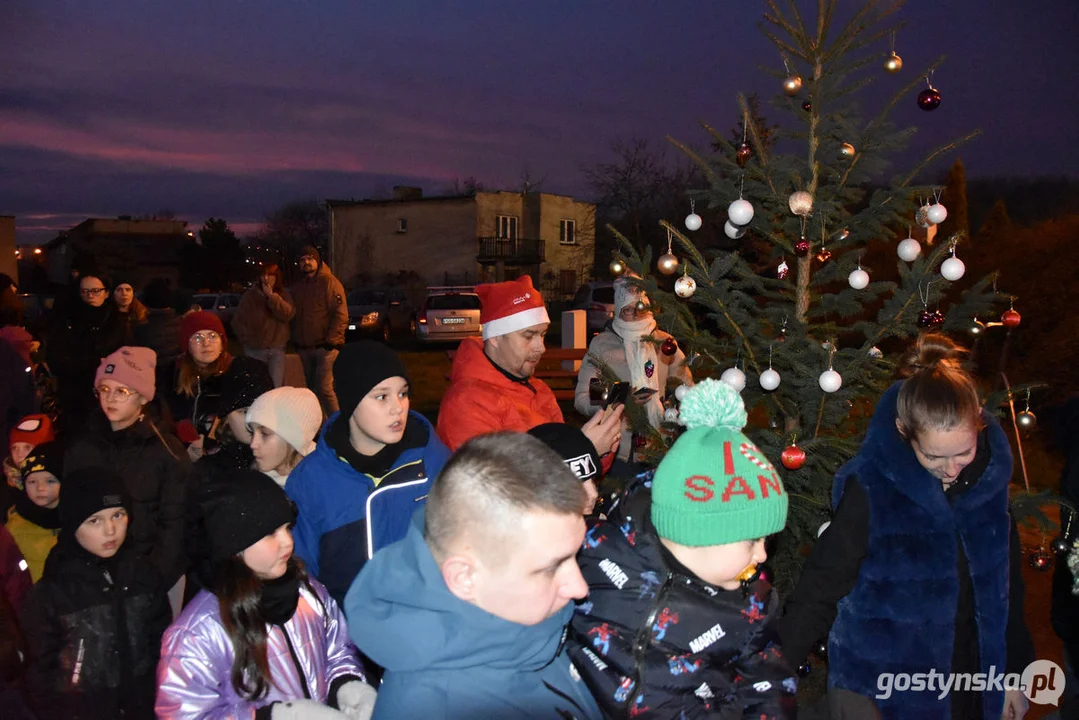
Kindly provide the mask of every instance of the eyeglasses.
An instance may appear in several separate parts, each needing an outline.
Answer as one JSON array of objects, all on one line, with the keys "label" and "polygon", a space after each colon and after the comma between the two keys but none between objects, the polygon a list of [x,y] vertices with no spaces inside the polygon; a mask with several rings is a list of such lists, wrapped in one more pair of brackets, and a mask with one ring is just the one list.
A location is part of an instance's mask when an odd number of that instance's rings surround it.
[{"label": "eyeglasses", "polygon": [[192,335],[191,338],[196,344],[201,346],[213,344],[219,342],[221,338],[218,333],[211,331],[197,333]]},{"label": "eyeglasses", "polygon": [[112,399],[122,402],[126,402],[139,393],[137,391],[124,387],[118,387],[111,389],[103,385],[94,389],[95,396],[99,398]]},{"label": "eyeglasses", "polygon": [[101,287],[99,288],[92,288],[80,289],[80,295],[87,297],[95,297],[101,294],[106,292],[106,288]]}]

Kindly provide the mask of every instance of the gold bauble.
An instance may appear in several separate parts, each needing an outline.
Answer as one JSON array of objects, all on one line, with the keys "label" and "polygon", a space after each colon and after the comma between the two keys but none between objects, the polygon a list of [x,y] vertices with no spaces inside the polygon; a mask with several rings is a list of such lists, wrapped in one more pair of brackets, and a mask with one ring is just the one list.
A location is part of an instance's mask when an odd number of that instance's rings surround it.
[{"label": "gold bauble", "polygon": [[840,150],[841,155],[847,158],[853,158],[856,153],[856,149],[852,144],[848,143],[842,143]]},{"label": "gold bauble", "polygon": [[612,260],[609,266],[609,270],[612,276],[618,277],[626,272],[626,264],[620,259],[617,258]]},{"label": "gold bauble", "polygon": [[664,253],[658,260],[657,266],[659,271],[666,275],[672,275],[678,270],[679,262],[676,256],[670,253]]},{"label": "gold bauble", "polygon": [[789,196],[789,206],[792,213],[798,216],[805,217],[811,213],[813,208],[813,197],[808,191],[796,191]]},{"label": "gold bauble", "polygon": [[801,77],[797,75],[791,75],[783,81],[783,91],[789,96],[794,96],[798,94],[802,88],[803,82]]},{"label": "gold bauble", "polygon": [[889,73],[898,73],[902,68],[903,62],[900,56],[898,56],[893,50],[884,62],[884,69]]}]

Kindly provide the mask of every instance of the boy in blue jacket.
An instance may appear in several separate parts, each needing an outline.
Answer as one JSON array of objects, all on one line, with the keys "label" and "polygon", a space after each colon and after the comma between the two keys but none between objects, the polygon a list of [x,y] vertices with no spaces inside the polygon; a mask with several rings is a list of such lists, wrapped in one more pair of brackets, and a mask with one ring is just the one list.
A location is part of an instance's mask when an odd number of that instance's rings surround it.
[{"label": "boy in blue jacket", "polygon": [[291,473],[284,488],[299,510],[294,532],[295,554],[305,561],[309,573],[323,583],[338,603],[343,604],[345,593],[365,562],[379,549],[404,537],[413,512],[424,502],[432,479],[440,472],[450,453],[421,414],[410,411],[408,371],[396,353],[381,343],[366,341],[349,344],[341,350],[335,365],[335,384],[341,411],[328,417],[316,448]]}]

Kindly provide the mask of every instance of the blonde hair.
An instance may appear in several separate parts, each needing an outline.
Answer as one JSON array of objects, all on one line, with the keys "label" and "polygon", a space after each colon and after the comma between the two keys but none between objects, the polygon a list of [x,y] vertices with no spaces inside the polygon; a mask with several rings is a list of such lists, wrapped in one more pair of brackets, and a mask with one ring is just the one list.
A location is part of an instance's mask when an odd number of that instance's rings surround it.
[{"label": "blonde hair", "polygon": [[975,382],[971,375],[961,367],[960,360],[966,351],[944,334],[928,333],[921,336],[900,359],[897,375],[905,380],[899,392],[897,402],[897,416],[907,439],[916,438],[927,429],[948,430],[968,424],[980,430],[983,426],[981,419],[981,403]]}]

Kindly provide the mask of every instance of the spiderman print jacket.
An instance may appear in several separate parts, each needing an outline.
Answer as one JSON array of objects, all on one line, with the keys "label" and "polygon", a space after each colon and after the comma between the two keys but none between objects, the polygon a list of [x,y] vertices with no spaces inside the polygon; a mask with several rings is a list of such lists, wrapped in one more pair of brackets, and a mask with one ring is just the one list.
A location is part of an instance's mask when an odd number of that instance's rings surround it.
[{"label": "spiderman print jacket", "polygon": [[751,718],[763,720],[795,717],[796,676],[780,653],[776,629],[779,601],[768,582],[758,579],[734,592],[704,583],[663,549],[650,520],[651,491],[645,486],[632,489],[605,520],[591,524],[578,560],[591,592],[573,616],[568,637],[570,657],[607,718]]}]

